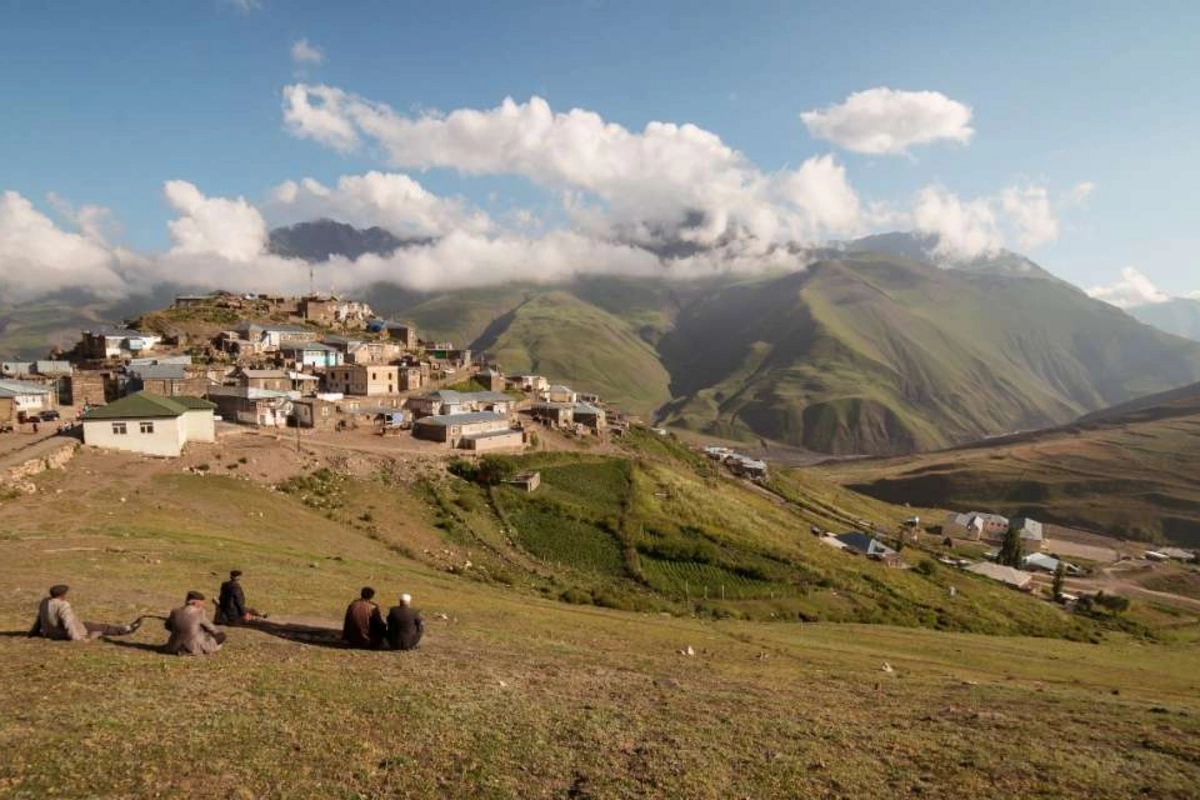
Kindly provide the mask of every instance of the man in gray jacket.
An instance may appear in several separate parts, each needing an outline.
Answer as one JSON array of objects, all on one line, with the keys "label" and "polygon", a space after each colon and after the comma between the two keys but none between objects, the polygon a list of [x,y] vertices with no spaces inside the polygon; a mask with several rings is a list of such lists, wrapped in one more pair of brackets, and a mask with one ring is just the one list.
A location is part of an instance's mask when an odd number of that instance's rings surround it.
[{"label": "man in gray jacket", "polygon": [[217,652],[226,639],[226,635],[207,619],[205,612],[205,595],[196,591],[188,591],[184,606],[172,610],[165,623],[165,628],[172,634],[163,650],[168,654],[183,655],[205,655]]},{"label": "man in gray jacket", "polygon": [[136,631],[141,623],[141,618],[130,625],[113,625],[80,621],[67,598],[69,586],[60,584],[50,587],[48,596],[40,602],[37,618],[30,632],[31,636],[68,641],[88,641],[94,637],[128,635]]}]

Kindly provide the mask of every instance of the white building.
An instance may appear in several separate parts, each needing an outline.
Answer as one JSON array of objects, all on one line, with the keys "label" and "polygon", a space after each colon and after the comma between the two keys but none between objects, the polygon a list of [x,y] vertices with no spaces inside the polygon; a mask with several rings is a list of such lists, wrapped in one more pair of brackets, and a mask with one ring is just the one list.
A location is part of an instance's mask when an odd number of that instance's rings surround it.
[{"label": "white building", "polygon": [[11,380],[0,380],[0,421],[15,421],[22,412],[29,414],[53,407],[53,391],[44,385]]},{"label": "white building", "polygon": [[192,441],[215,442],[214,404],[199,398],[184,396],[169,398],[147,392],[138,392],[112,403],[92,409],[83,418],[84,443],[93,446],[159,456],[178,457],[187,443]]}]

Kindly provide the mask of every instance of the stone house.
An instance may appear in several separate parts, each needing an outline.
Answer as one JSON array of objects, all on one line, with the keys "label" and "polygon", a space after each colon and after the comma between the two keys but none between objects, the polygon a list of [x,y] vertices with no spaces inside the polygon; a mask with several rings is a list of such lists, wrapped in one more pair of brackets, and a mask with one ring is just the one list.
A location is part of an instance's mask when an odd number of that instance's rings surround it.
[{"label": "stone house", "polygon": [[325,389],[329,392],[366,396],[395,394],[401,391],[399,368],[394,366],[370,364],[352,364],[329,368],[325,375]]}]

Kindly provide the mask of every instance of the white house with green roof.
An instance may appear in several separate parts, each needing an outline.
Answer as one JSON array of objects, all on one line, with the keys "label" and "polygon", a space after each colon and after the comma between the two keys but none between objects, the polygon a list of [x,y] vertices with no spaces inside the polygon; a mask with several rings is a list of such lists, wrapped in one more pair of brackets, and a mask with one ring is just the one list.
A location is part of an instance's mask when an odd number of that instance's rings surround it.
[{"label": "white house with green roof", "polygon": [[204,399],[187,396],[166,397],[144,391],[132,394],[112,403],[91,409],[82,419],[85,444],[93,446],[159,456],[178,457],[187,443],[192,441],[215,442],[214,404]]}]

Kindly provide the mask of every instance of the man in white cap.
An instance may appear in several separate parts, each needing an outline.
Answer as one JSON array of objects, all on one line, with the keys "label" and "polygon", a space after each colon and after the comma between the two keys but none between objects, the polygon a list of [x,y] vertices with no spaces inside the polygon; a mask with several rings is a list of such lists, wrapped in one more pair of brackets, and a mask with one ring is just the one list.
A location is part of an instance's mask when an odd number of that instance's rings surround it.
[{"label": "man in white cap", "polygon": [[424,622],[419,612],[411,606],[412,599],[409,594],[402,594],[399,599],[399,605],[390,609],[387,619],[387,639],[391,648],[395,650],[410,650],[416,648],[422,637],[424,629]]}]

